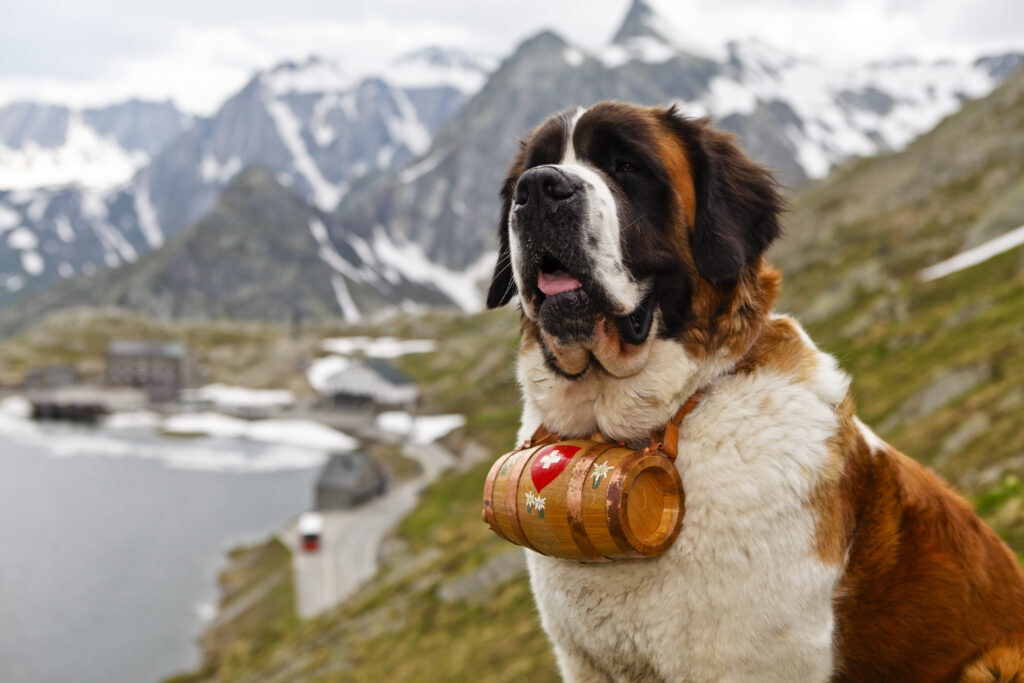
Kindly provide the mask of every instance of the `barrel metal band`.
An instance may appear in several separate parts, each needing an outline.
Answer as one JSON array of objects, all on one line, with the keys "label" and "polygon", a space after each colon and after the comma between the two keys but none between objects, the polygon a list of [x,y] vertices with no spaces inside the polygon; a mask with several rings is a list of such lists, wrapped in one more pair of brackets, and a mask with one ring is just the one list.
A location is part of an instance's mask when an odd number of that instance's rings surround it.
[{"label": "barrel metal band", "polygon": [[483,512],[484,520],[495,533],[500,537],[511,542],[516,542],[504,533],[497,521],[493,498],[495,485],[498,473],[505,463],[519,451],[512,451],[497,459],[492,466],[485,483],[483,506]]},{"label": "barrel metal band", "polygon": [[587,475],[596,459],[604,452],[618,445],[614,443],[600,443],[590,447],[582,456],[577,456],[575,465],[567,486],[566,510],[568,523],[573,540],[582,553],[590,560],[604,561],[608,560],[596,548],[591,541],[586,529],[582,513],[582,497]]},{"label": "barrel metal band", "polygon": [[528,539],[523,529],[519,519],[517,501],[521,476],[527,464],[538,451],[544,447],[544,443],[534,446],[529,455],[525,455],[526,448],[516,452],[523,453],[511,468],[505,493],[506,497],[506,509],[513,511],[510,515],[510,522],[519,544],[542,554]]},{"label": "barrel metal band", "polygon": [[622,516],[624,513],[623,486],[630,470],[637,462],[648,455],[642,451],[634,451],[621,462],[618,470],[613,474],[609,483],[605,505],[609,531],[615,544],[625,553],[635,556],[641,555],[628,541],[624,528]]}]

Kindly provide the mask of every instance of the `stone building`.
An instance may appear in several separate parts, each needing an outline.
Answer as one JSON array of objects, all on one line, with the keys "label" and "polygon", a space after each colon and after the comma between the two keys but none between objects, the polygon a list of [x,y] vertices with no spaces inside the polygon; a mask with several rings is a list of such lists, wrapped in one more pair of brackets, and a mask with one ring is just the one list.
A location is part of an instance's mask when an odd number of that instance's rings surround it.
[{"label": "stone building", "polygon": [[351,508],[384,493],[387,487],[387,477],[377,462],[365,453],[354,452],[334,453],[323,469],[317,481],[315,491],[316,509],[323,510]]},{"label": "stone building", "polygon": [[195,377],[195,364],[186,344],[175,342],[144,342],[123,340],[111,343],[107,350],[106,384],[113,387],[130,387],[144,390],[153,401],[177,400],[180,390],[193,385]]},{"label": "stone building", "polygon": [[51,390],[74,386],[78,381],[78,376],[74,367],[69,364],[54,364],[34,368],[27,373],[23,382],[23,388],[30,390]]}]

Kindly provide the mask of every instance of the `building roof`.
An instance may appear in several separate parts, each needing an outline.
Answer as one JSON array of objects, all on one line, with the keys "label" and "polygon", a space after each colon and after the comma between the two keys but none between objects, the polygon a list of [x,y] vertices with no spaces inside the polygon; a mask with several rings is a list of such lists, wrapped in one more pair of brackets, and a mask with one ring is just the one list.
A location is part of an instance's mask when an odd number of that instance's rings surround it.
[{"label": "building roof", "polygon": [[61,363],[57,364],[52,364],[35,367],[31,369],[27,372],[27,375],[38,375],[50,373],[76,373],[77,371],[73,365],[66,363]]},{"label": "building roof", "polygon": [[350,492],[359,492],[379,486],[384,477],[384,473],[376,462],[371,457],[364,453],[354,452],[334,453],[321,473],[317,481],[317,488],[325,487]]},{"label": "building roof", "polygon": [[377,359],[369,359],[362,362],[375,372],[393,385],[412,385],[413,381],[392,364],[386,361]]},{"label": "building roof", "polygon": [[180,342],[149,342],[125,340],[116,340],[109,344],[107,351],[108,356],[141,356],[175,358],[183,358],[187,352],[187,345]]},{"label": "building roof", "polygon": [[351,397],[368,399],[378,404],[404,404],[415,401],[419,394],[416,384],[390,364],[374,360],[353,360],[344,368],[330,375],[322,381],[318,389],[322,394],[335,397]]},{"label": "building roof", "polygon": [[298,526],[300,533],[305,535],[322,533],[324,526],[323,516],[315,512],[306,512],[299,517]]}]

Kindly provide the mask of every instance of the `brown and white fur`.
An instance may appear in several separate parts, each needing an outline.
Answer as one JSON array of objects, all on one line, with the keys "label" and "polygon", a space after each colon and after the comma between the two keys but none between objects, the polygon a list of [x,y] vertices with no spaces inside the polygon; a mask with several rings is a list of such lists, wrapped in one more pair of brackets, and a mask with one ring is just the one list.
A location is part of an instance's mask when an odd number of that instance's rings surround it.
[{"label": "brown and white fur", "polygon": [[487,303],[493,308],[517,299],[523,313],[517,375],[524,397],[521,439],[542,424],[565,438],[586,438],[597,430],[609,439],[643,443],[698,389],[705,393],[679,429],[678,465],[687,498],[682,533],[666,554],[650,559],[583,564],[527,552],[533,591],[563,677],[570,681],[1005,681],[1024,680],[1024,577],[1013,555],[961,498],[930,472],[882,441],[855,418],[848,379],[832,357],[816,348],[794,319],[771,313],[781,277],[762,257],[779,230],[780,198],[769,174],[746,157],[730,137],[673,110],[604,103],[554,115],[524,142],[502,190],[501,248]]}]

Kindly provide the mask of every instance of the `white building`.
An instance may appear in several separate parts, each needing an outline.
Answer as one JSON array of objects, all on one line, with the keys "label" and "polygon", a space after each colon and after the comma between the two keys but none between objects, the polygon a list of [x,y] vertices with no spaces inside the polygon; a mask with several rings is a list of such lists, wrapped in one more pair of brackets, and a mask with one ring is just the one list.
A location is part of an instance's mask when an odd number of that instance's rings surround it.
[{"label": "white building", "polygon": [[419,396],[418,390],[413,381],[392,365],[380,360],[370,359],[366,360],[354,360],[343,369],[327,378],[323,383],[322,393],[329,398],[334,407],[369,406],[373,405],[391,407],[410,407],[415,404]]}]

